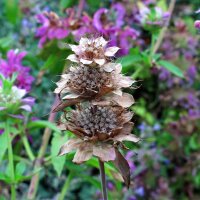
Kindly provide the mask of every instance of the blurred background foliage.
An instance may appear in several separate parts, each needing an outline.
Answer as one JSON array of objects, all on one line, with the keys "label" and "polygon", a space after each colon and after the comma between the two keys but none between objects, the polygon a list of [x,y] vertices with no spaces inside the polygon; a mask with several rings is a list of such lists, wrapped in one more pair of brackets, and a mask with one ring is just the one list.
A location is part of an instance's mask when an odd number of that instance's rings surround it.
[{"label": "blurred background foliage", "polygon": [[[63,70],[71,64],[65,59],[71,52],[67,46],[68,43],[76,43],[77,39],[74,25],[69,27],[71,32],[65,37],[58,39],[54,38],[47,41],[39,49],[38,44],[39,39],[36,37],[36,33],[41,24],[37,22],[36,16],[44,12],[54,11],[61,18],[69,19],[72,15],[65,9],[72,9],[72,13],[81,11],[78,17],[72,20],[78,20],[78,29],[81,33],[80,28],[86,26],[81,20],[84,16],[88,16],[96,29],[98,21],[94,21],[94,16],[100,9],[105,8],[109,11],[113,9],[114,5],[121,5],[125,10],[121,25],[116,28],[119,16],[114,14],[101,23],[106,26],[99,34],[112,41],[114,33],[119,35],[115,44],[121,44],[126,51],[118,55],[115,62],[121,62],[123,67],[123,73],[132,76],[137,82],[129,92],[133,94],[136,102],[131,109],[136,113],[133,119],[135,126],[133,132],[144,139],[137,145],[128,144],[130,149],[126,155],[131,167],[131,186],[129,190],[124,187],[115,168],[110,164],[106,164],[106,172],[108,179],[109,199],[116,200],[178,200],[200,200],[200,165],[199,161],[200,155],[200,110],[199,35],[193,24],[199,17],[195,12],[199,7],[199,0],[177,0],[171,18],[169,25],[157,49],[155,47],[166,24],[162,24],[163,16],[156,17],[159,12],[156,8],[162,8],[166,13],[171,2],[166,0],[155,1],[125,0],[120,1],[108,0],[89,0],[83,1],[73,0],[47,1],[31,0],[0,0],[0,50],[1,56],[4,60],[9,49],[17,49],[28,52],[23,60],[23,64],[31,67],[31,73],[35,80],[30,93],[36,100],[32,114],[37,120],[30,121],[27,125],[28,134],[34,155],[37,155],[41,144],[44,128],[48,127],[52,132],[41,167],[36,169],[32,168],[34,162],[28,159],[20,140],[13,141],[17,185],[17,199],[27,199],[27,195],[31,177],[39,172],[40,179],[35,199],[54,199],[87,200],[101,199],[98,165],[98,161],[94,158],[88,161],[86,165],[76,165],[71,162],[72,154],[65,157],[57,157],[58,149],[71,135],[59,131],[54,124],[47,121],[55,96],[53,92],[55,84]],[[7,165],[7,157],[1,152],[4,138],[0,134],[0,200],[9,199],[9,175],[6,171]],[[147,21],[139,21],[138,12],[143,9],[143,5],[150,9]],[[114,32],[107,30],[109,26],[115,27]],[[124,45],[119,42],[126,40]],[[81,2],[85,3],[80,9]]]}]

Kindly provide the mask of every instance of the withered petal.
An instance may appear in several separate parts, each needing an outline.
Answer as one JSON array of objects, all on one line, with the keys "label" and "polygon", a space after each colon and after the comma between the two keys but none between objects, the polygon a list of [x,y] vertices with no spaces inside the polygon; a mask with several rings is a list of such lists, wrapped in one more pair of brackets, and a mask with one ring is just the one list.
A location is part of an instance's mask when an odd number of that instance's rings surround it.
[{"label": "withered petal", "polygon": [[112,161],[120,172],[122,176],[127,187],[129,188],[130,184],[130,169],[129,165],[127,161],[123,156],[118,150],[118,149],[115,148],[115,151],[116,157],[114,161]]},{"label": "withered petal", "polygon": [[113,95],[112,99],[121,106],[125,108],[130,107],[135,102],[133,96],[127,93],[123,93],[122,96],[117,95]]},{"label": "withered petal", "polygon": [[73,159],[73,162],[79,164],[80,164],[90,159],[92,156],[93,155],[92,144],[87,142],[86,142],[82,143],[82,144],[77,151]]},{"label": "withered petal", "polygon": [[121,48],[115,46],[107,48],[105,52],[105,56],[111,57],[115,55],[115,53]]},{"label": "withered petal", "polygon": [[104,64],[106,60],[104,59],[94,59],[95,63],[96,63],[101,66],[102,65]]},{"label": "withered petal", "polygon": [[76,63],[78,62],[77,56],[74,54],[72,54],[68,56],[67,59],[73,62],[77,62]]},{"label": "withered petal", "polygon": [[64,155],[74,150],[78,149],[81,144],[83,141],[77,138],[73,138],[69,140],[63,145],[62,146],[60,149],[59,153],[57,154],[60,156]]},{"label": "withered petal", "polygon": [[134,114],[132,113],[134,112],[124,112],[121,117],[122,117],[124,123],[125,123],[129,122],[132,118]]},{"label": "withered petal", "polygon": [[78,103],[82,101],[82,99],[80,98],[75,98],[71,99],[65,99],[65,101],[61,101],[57,106],[54,107],[56,108],[53,108],[52,112],[58,112],[63,110],[67,107]]},{"label": "withered petal", "polygon": [[113,146],[109,144],[103,143],[99,143],[98,145],[94,145],[93,148],[93,155],[97,156],[101,161],[106,162],[110,161],[115,160],[116,155],[115,154],[115,150]]}]

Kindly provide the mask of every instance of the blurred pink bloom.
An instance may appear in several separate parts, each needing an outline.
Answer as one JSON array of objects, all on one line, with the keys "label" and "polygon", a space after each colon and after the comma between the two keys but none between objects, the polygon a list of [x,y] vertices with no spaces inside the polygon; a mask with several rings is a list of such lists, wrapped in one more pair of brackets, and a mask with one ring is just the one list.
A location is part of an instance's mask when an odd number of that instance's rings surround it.
[{"label": "blurred pink bloom", "polygon": [[38,14],[36,17],[39,23],[43,25],[37,29],[36,32],[36,37],[39,37],[40,39],[39,43],[39,47],[42,48],[45,42],[49,41],[47,40],[58,39],[62,39],[69,35],[69,30],[67,30],[67,25],[64,20],[60,18],[53,12],[43,12],[45,13]]},{"label": "blurred pink bloom", "polygon": [[18,87],[27,91],[30,91],[32,83],[34,80],[34,79],[30,74],[30,68],[22,65],[21,60],[25,57],[26,53],[27,52],[22,52],[18,53],[18,50],[9,50],[7,54],[7,60],[1,59],[0,60],[0,73],[1,73],[6,77],[10,77],[14,74],[12,73],[17,73],[17,76],[15,85]]}]

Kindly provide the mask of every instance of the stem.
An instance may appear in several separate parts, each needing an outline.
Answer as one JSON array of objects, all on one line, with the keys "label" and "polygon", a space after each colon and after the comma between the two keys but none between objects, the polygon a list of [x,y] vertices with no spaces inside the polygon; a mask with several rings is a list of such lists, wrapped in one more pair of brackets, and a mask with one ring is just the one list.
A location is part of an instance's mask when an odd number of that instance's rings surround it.
[{"label": "stem", "polygon": [[106,183],[105,170],[104,166],[104,162],[103,162],[99,159],[100,173],[101,177],[102,191],[103,196],[103,200],[107,200],[107,194]]},{"label": "stem", "polygon": [[71,181],[73,177],[73,173],[70,171],[66,180],[61,191],[61,193],[58,199],[59,200],[64,200],[66,194],[69,187]]},{"label": "stem", "polygon": [[83,7],[84,9],[85,0],[79,0],[78,8],[76,16],[78,18],[80,18],[82,13]]},{"label": "stem", "polygon": [[10,127],[8,120],[6,123],[5,129],[7,137],[8,147],[8,153],[9,167],[10,171],[11,183],[11,200],[15,200],[16,198],[15,184],[14,181],[15,183],[15,178],[14,163],[13,154],[12,143],[12,139],[10,133],[10,129],[9,125]]},{"label": "stem", "polygon": [[[35,161],[34,170],[36,170],[42,166],[43,157],[44,157],[48,144],[51,134],[51,129],[47,128],[46,127],[43,135],[42,142],[42,143],[40,147],[38,155]],[[39,181],[39,177],[40,171],[37,172],[39,173],[37,173],[32,177],[28,191],[28,196],[27,194],[28,199],[35,199],[35,196],[37,192]],[[54,121],[56,114],[51,111],[51,112],[48,119],[49,122],[54,122]],[[56,96],[56,97],[53,104],[52,109],[56,106],[57,106],[58,102],[58,96]]]},{"label": "stem", "polygon": [[22,138],[23,143],[28,156],[31,161],[34,161],[35,159],[35,157],[31,149],[30,145],[26,136],[27,135],[23,135]]},{"label": "stem", "polygon": [[169,9],[170,17],[169,17],[165,27],[163,27],[163,29],[161,31],[156,43],[152,52],[154,54],[156,53],[160,46],[162,42],[168,27],[170,21],[172,16],[173,11],[175,6],[176,0],[171,0],[169,5]]}]

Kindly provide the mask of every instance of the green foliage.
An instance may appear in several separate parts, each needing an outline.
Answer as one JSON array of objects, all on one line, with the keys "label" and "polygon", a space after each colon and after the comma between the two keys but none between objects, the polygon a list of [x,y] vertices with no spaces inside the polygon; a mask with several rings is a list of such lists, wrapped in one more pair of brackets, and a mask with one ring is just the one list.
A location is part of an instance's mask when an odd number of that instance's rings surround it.
[{"label": "green foliage", "polygon": [[68,137],[67,135],[63,136],[58,134],[54,134],[54,136],[51,143],[51,157],[52,155],[51,161],[54,168],[57,173],[58,176],[60,176],[64,167],[65,162],[67,157],[63,156],[58,157],[58,154],[61,146],[67,141]]},{"label": "green foliage", "polygon": [[160,66],[165,68],[171,72],[175,75],[182,78],[184,77],[183,73],[178,67],[173,64],[169,62],[164,60],[160,60],[158,63]]}]

